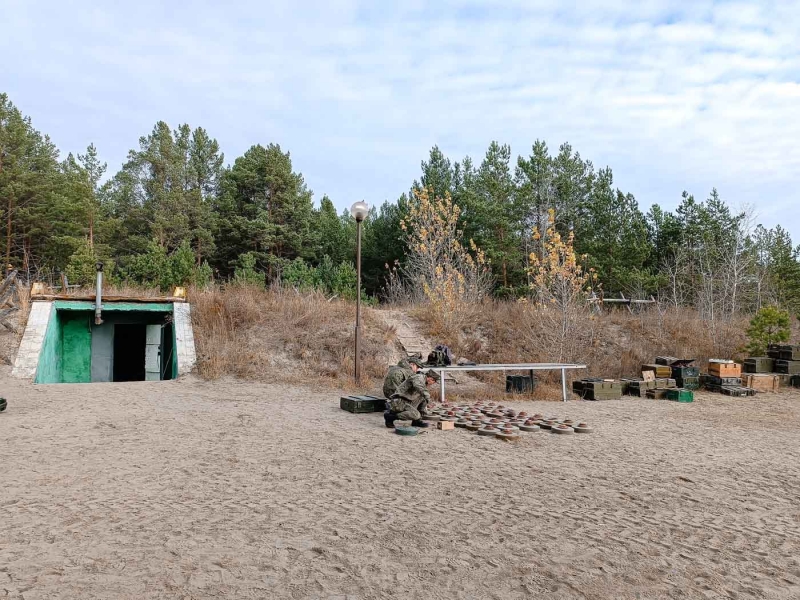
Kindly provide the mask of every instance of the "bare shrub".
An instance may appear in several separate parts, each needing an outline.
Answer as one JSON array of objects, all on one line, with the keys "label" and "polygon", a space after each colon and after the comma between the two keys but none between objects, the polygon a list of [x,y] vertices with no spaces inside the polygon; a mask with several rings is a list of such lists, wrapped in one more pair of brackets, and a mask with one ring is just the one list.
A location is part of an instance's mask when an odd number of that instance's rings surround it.
[{"label": "bare shrub", "polygon": [[413,291],[410,286],[401,275],[401,271],[398,265],[399,260],[394,263],[391,267],[387,264],[385,265],[387,272],[380,295],[383,303],[392,306],[404,306],[411,305],[414,300],[414,296]]}]

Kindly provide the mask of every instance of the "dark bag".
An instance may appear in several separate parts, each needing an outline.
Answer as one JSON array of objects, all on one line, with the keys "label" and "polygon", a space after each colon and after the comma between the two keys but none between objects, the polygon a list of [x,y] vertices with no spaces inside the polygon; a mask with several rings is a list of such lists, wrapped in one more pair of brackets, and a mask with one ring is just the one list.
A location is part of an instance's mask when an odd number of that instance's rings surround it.
[{"label": "dark bag", "polygon": [[434,349],[428,356],[427,364],[431,366],[439,366],[439,367],[451,365],[453,357],[449,348],[445,345],[437,345]]}]

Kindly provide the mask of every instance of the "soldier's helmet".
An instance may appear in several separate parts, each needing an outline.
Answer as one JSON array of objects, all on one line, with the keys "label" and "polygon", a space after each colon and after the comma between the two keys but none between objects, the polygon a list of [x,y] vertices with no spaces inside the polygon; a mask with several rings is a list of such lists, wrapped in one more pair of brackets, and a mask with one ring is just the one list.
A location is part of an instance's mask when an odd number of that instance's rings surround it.
[{"label": "soldier's helmet", "polygon": [[440,377],[439,373],[433,370],[428,370],[426,374],[426,378],[430,378],[434,380],[435,382],[439,382],[440,381]]}]

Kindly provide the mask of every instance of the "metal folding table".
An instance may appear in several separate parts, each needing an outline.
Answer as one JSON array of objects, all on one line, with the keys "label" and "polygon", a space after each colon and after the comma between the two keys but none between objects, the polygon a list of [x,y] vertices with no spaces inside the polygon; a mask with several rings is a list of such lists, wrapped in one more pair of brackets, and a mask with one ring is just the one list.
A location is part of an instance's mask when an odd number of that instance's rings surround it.
[{"label": "metal folding table", "polygon": [[532,383],[535,370],[560,370],[562,383],[562,399],[565,403],[567,399],[566,370],[570,369],[585,369],[587,365],[573,364],[547,363],[521,363],[519,364],[495,364],[473,365],[453,365],[442,367],[434,367],[430,368],[441,375],[440,380],[440,402],[444,402],[445,398],[445,372],[470,371],[504,371],[508,370],[525,371],[529,371]]}]

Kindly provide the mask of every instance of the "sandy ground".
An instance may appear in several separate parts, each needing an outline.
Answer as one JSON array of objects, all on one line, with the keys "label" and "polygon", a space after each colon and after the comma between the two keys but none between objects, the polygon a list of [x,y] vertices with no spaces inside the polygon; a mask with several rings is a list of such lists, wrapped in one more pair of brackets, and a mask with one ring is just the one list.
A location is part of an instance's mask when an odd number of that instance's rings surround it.
[{"label": "sandy ground", "polygon": [[353,415],[338,409],[338,394],[262,385],[189,381],[159,383],[32,386],[6,378],[0,380],[10,406],[0,419],[0,598],[596,598],[800,598],[800,393],[738,399],[704,396],[692,405],[636,399],[606,402],[519,403],[527,409],[587,420],[599,429],[590,435],[528,434],[514,445],[458,430],[405,438],[384,430],[381,414]]}]

